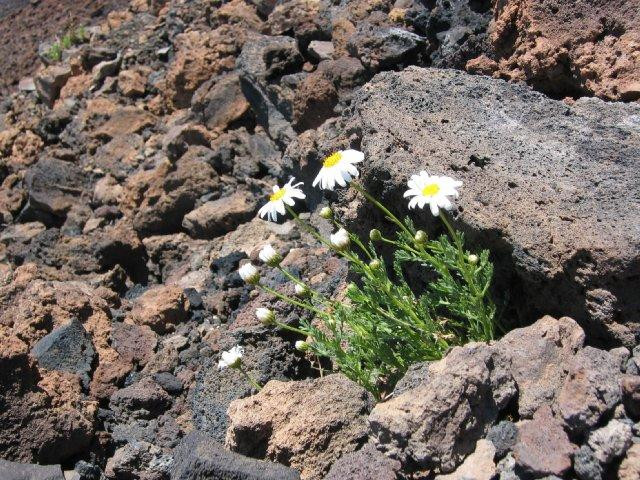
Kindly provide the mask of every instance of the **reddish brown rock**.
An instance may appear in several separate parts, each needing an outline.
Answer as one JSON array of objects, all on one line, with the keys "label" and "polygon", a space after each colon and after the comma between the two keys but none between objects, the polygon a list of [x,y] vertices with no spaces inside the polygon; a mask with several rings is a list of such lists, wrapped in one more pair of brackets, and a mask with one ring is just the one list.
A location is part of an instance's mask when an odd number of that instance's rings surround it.
[{"label": "reddish brown rock", "polygon": [[549,406],[542,406],[534,415],[533,420],[526,420],[518,423],[518,440],[513,449],[514,455],[517,465],[530,474],[538,476],[553,475],[560,476],[571,468],[571,457],[576,447],[570,441],[562,426],[562,422],[554,417]]},{"label": "reddish brown rock", "polygon": [[633,418],[637,420],[640,416],[640,376],[636,375],[623,375],[621,381],[621,386],[624,406],[627,413]]},{"label": "reddish brown rock", "polygon": [[321,479],[333,462],[342,455],[356,450],[359,445],[366,437],[366,417],[371,405],[371,398],[363,389],[338,373],[318,379],[292,382],[269,381],[257,395],[232,402],[228,410],[230,425],[227,432],[226,445],[234,451],[251,456],[268,459],[289,465],[301,471],[301,479]]},{"label": "reddish brown rock", "polygon": [[157,337],[150,327],[146,325],[141,326],[124,323],[114,324],[111,336],[113,347],[120,355],[124,360],[137,363],[139,365],[144,366],[153,356],[157,342]]},{"label": "reddish brown rock", "polygon": [[223,25],[215,30],[206,32],[198,31],[190,31],[178,35],[175,42],[176,55],[168,70],[164,94],[169,104],[176,108],[183,108],[189,105],[192,95],[201,84],[215,75],[232,70],[235,66],[235,57],[240,53],[246,34],[241,27],[230,25]]},{"label": "reddish brown rock", "polygon": [[153,126],[155,122],[155,117],[150,113],[136,107],[124,107],[115,111],[106,122],[93,132],[93,136],[95,137],[109,140],[113,138],[133,133],[137,133],[141,131],[145,128]]},{"label": "reddish brown rock", "polygon": [[634,444],[628,449],[626,456],[621,463],[618,469],[618,480],[637,480],[640,476],[640,444]]},{"label": "reddish brown rock", "polygon": [[205,203],[185,216],[182,224],[192,237],[197,238],[214,238],[235,229],[238,225],[251,219],[256,211],[257,204],[253,195],[243,192],[237,192],[229,196]]},{"label": "reddish brown rock", "polygon": [[181,287],[159,286],[148,290],[135,300],[135,304],[128,319],[128,321],[138,325],[148,325],[153,330],[159,333],[163,333],[174,328],[179,323],[185,320],[188,316],[189,303]]},{"label": "reddish brown rock", "polygon": [[593,95],[612,100],[640,100],[640,55],[637,48],[640,43],[640,11],[635,0],[581,0],[573,2],[557,2],[551,5],[533,0],[507,0],[497,4],[494,11],[494,20],[490,26],[490,40],[496,53],[497,68],[494,75],[517,81],[526,81],[538,89],[556,96]]},{"label": "reddish brown rock", "polygon": [[135,97],[144,95],[146,89],[147,79],[150,72],[149,68],[145,67],[139,67],[121,71],[118,76],[118,88],[122,94],[127,97]]},{"label": "reddish brown rock", "polygon": [[293,118],[294,126],[299,130],[305,130],[318,127],[326,120],[335,115],[333,110],[338,101],[338,93],[334,85],[326,76],[320,73],[309,75],[302,83],[296,91],[293,106]]}]

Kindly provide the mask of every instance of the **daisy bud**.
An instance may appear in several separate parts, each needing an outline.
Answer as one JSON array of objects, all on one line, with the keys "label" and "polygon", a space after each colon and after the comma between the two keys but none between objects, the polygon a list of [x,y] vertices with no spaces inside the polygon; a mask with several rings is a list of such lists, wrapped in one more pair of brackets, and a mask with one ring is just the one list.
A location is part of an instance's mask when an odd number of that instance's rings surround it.
[{"label": "daisy bud", "polygon": [[377,229],[372,229],[369,234],[369,236],[370,240],[374,242],[378,242],[382,240],[382,236],[380,231]]},{"label": "daisy bud", "polygon": [[266,326],[272,325],[275,321],[276,317],[274,312],[267,308],[261,307],[256,310],[256,317]]},{"label": "daisy bud", "polygon": [[477,255],[473,254],[468,255],[468,259],[469,263],[473,265],[477,264],[479,259]]},{"label": "daisy bud", "polygon": [[299,340],[295,342],[295,348],[299,351],[303,352],[308,351],[310,346],[309,343],[304,341]]},{"label": "daisy bud", "polygon": [[307,286],[296,283],[295,287],[294,288],[295,294],[299,297],[303,298],[308,296],[310,292]]},{"label": "daisy bud", "polygon": [[350,240],[348,232],[344,228],[340,228],[336,233],[330,235],[330,243],[338,250],[344,250],[348,248],[350,244]]},{"label": "daisy bud", "polygon": [[282,260],[282,256],[269,244],[267,244],[260,250],[259,255],[260,260],[269,266],[274,267],[278,266]]},{"label": "daisy bud", "polygon": [[381,262],[377,259],[373,259],[369,264],[370,269],[373,270],[378,270],[381,266]]},{"label": "daisy bud", "polygon": [[428,238],[427,233],[422,230],[418,230],[415,235],[414,239],[417,244],[423,244],[427,242]]},{"label": "daisy bud", "polygon": [[243,281],[249,284],[257,284],[260,279],[260,275],[256,267],[250,263],[246,263],[241,266],[238,272]]},{"label": "daisy bud", "polygon": [[322,218],[327,219],[331,219],[333,216],[333,212],[331,208],[329,207],[323,207],[320,212],[319,214]]},{"label": "daisy bud", "polygon": [[352,283],[349,283],[346,290],[347,294],[348,295],[352,295],[357,294],[359,289],[355,283],[351,282]]}]

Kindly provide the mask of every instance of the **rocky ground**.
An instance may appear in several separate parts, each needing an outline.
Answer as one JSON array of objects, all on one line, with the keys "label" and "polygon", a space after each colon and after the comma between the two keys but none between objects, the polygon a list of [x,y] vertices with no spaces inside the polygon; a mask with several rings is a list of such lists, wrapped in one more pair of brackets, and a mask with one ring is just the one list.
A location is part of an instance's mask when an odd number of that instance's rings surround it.
[{"label": "rocky ground", "polygon": [[[329,1],[325,0],[135,0],[90,30],[91,42],[65,52],[62,62],[44,66],[2,102],[0,114],[0,479],[100,480],[237,479],[369,480],[578,478],[584,480],[640,478],[640,197],[640,57],[640,18],[635,1],[432,0]],[[454,219],[475,246],[490,249],[496,268],[494,291],[506,334],[496,342],[455,348],[442,360],[413,366],[387,401],[376,404],[368,393],[338,373],[320,377],[308,358],[294,349],[295,336],[263,326],[254,316],[255,308],[270,304],[284,321],[295,324],[303,314],[244,285],[236,270],[268,241],[285,254],[284,264],[327,294],[340,294],[347,281],[346,266],[288,222],[270,223],[255,217],[270,187],[294,175],[309,185],[326,153],[348,146],[364,151],[363,184],[404,214],[402,194],[408,175],[423,168],[465,181]],[[302,211],[314,211],[330,200],[349,227],[364,233],[383,221],[349,191],[323,196],[310,191]],[[257,394],[236,371],[216,369],[221,351],[243,344],[247,369],[265,387]],[[275,289],[293,289],[280,274],[268,274],[265,281]],[[430,234],[438,228],[427,216],[413,215]],[[310,219],[327,232],[328,228],[314,213]]]}]

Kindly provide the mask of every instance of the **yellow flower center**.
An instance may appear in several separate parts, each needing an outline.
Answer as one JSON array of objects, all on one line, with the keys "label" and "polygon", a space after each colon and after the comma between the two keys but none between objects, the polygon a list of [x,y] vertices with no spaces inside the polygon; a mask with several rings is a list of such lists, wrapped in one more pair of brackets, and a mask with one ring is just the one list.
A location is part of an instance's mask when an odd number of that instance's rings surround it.
[{"label": "yellow flower center", "polygon": [[339,152],[335,152],[330,155],[326,157],[323,163],[323,167],[332,167],[339,163],[343,155]]},{"label": "yellow flower center", "polygon": [[286,189],[285,188],[281,188],[281,189],[274,193],[270,195],[269,200],[271,202],[277,201],[281,199],[285,195],[286,191]]},{"label": "yellow flower center", "polygon": [[436,183],[432,183],[427,185],[422,189],[422,195],[426,197],[431,197],[436,195],[440,190],[440,186]]}]

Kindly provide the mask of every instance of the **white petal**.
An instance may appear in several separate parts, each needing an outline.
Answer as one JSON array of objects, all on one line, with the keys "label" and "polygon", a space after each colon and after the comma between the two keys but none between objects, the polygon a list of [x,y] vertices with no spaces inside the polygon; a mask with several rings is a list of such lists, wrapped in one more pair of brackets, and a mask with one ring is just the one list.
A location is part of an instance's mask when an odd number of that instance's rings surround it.
[{"label": "white petal", "polygon": [[435,203],[437,202],[431,202],[430,205],[430,209],[433,216],[438,216],[439,214],[439,209],[437,204]]},{"label": "white petal", "polygon": [[349,150],[345,150],[341,152],[340,151],[342,158],[343,159],[351,163],[358,163],[363,161],[364,159],[364,153],[356,150],[350,149]]}]

